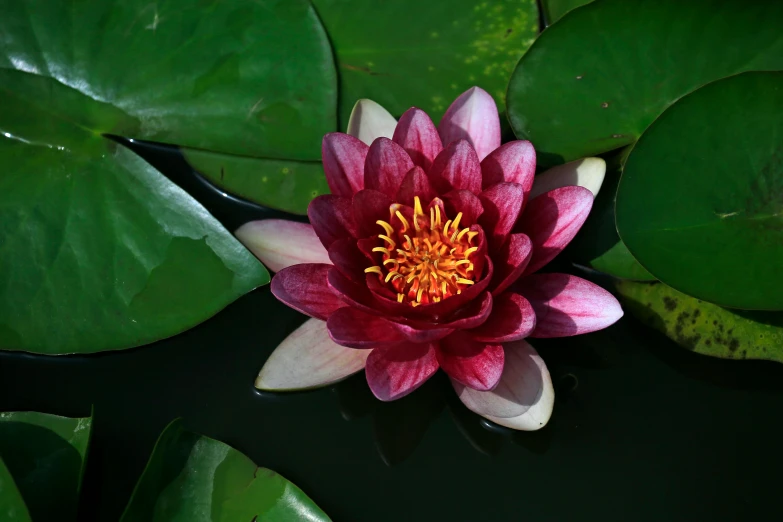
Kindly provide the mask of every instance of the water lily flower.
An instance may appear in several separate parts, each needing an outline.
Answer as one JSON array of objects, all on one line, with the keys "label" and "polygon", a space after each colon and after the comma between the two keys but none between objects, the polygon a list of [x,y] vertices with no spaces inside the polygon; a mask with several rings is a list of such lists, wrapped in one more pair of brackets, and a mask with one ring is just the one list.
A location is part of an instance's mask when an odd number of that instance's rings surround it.
[{"label": "water lily flower", "polygon": [[543,360],[525,339],[570,336],[606,328],[622,316],[620,305],[608,291],[573,275],[538,272],[566,246],[584,223],[603,178],[606,164],[594,157],[560,167],[534,178],[536,159],[532,143],[519,140],[501,145],[499,114],[491,95],[476,86],[454,100],[437,127],[423,110],[411,108],[397,121],[379,105],[365,99],[356,104],[347,133],[330,133],[323,138],[323,164],[331,194],[316,197],[307,208],[311,225],[278,220],[249,223],[235,233],[275,274],[270,289],[281,302],[311,317],[276,348],[260,372],[255,387],[266,390],[292,390],[328,385],[364,369],[369,387],[379,400],[390,401],[411,393],[441,368],[450,378],[458,397],[469,409],[498,424],[521,430],[539,429],[548,422],[555,398],[552,383]]}]

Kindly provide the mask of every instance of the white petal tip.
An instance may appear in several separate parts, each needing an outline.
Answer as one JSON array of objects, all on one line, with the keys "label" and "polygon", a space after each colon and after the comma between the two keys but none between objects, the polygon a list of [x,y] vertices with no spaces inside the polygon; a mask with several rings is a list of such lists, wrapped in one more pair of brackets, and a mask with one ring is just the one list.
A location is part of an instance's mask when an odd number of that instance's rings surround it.
[{"label": "white petal tip", "polygon": [[606,163],[602,158],[594,157],[588,157],[551,168],[535,178],[533,187],[530,195],[531,199],[539,195],[564,186],[581,186],[591,191],[595,197],[600,190],[605,177]]},{"label": "white petal tip", "polygon": [[322,263],[331,264],[326,250],[318,239],[311,225],[304,223],[275,219],[270,219],[245,223],[234,232],[235,237],[259,259],[267,267],[275,273],[291,265],[306,263]]},{"label": "white petal tip", "polygon": [[397,124],[396,120],[384,107],[370,99],[359,99],[353,107],[349,121],[347,131],[348,134],[357,138],[366,144],[370,146],[374,140],[380,137],[392,138]]}]

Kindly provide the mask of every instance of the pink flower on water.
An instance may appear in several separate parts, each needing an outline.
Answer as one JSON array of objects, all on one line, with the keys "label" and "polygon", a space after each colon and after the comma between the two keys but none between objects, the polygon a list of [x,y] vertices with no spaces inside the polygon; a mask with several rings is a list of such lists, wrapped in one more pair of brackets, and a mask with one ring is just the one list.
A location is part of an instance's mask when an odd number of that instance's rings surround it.
[{"label": "pink flower on water", "polygon": [[248,223],[236,233],[271,269],[278,271],[271,283],[272,292],[283,303],[313,318],[285,339],[268,360],[255,383],[258,388],[270,390],[300,389],[330,384],[364,368],[371,391],[382,401],[394,400],[415,390],[440,368],[448,374],[462,402],[473,411],[497,423],[517,429],[538,429],[548,422],[555,396],[547,368],[526,338],[571,336],[604,328],[623,316],[617,299],[601,288],[573,275],[537,272],[567,246],[585,221],[604,175],[605,165],[601,159],[589,158],[548,171],[534,180],[535,150],[528,140],[500,144],[500,125],[496,106],[489,93],[474,87],[454,100],[437,128],[425,112],[412,107],[396,122],[382,107],[365,99],[355,106],[347,134],[329,133],[323,140],[323,165],[332,194],[316,197],[307,209],[311,225],[276,220]]}]

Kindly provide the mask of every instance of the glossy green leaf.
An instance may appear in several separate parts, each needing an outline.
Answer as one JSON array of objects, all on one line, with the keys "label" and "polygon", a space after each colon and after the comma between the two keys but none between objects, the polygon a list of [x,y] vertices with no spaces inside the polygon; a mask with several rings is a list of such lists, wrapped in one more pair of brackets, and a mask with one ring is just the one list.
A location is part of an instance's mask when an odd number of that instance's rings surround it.
[{"label": "glossy green leaf", "polygon": [[[78,500],[92,423],[91,418],[68,418],[34,412],[0,413],[0,455],[26,504],[31,518],[37,521],[53,520],[62,521],[76,521]],[[0,488],[0,499],[4,500],[5,488]]]},{"label": "glossy green leaf", "polygon": [[662,332],[685,348],[702,354],[729,359],[765,359],[783,362],[783,313],[751,311],[730,310],[688,296],[661,283],[644,283],[620,281],[617,286],[624,308],[648,325]]},{"label": "glossy green leaf", "polygon": [[588,3],[593,0],[542,0],[542,5],[548,25],[555,22],[568,12],[576,8]]},{"label": "glossy green leaf", "polygon": [[310,521],[317,522],[330,520],[299,488],[271,470],[259,467],[238,451],[218,441],[183,430],[179,421],[174,421],[161,435],[120,522],[209,522],[264,521],[273,522]]},{"label": "glossy green leaf", "polygon": [[[110,107],[78,103],[66,107],[70,120],[93,123],[90,130],[236,154],[318,160],[322,135],[335,129],[336,80],[329,42],[317,17],[307,0],[261,0],[253,2],[238,0],[205,0],[198,2],[127,0],[119,3],[99,0],[0,0],[2,43],[0,47],[0,68],[20,70],[52,79]],[[105,113],[112,107],[131,116],[110,125]],[[9,122],[1,119],[0,129],[8,131]],[[50,103],[66,104],[60,97]],[[60,90],[51,94],[62,97]]]},{"label": "glossy green leaf", "polygon": [[618,191],[616,212],[618,231],[633,255],[659,280],[689,295],[724,306],[750,309],[783,310],[783,278],[780,273],[783,248],[783,72],[751,72],[714,82],[685,97],[672,106],[646,131],[629,156]]},{"label": "glossy green leaf", "polygon": [[783,70],[783,2],[745,2],[718,0],[659,0],[644,2],[624,0],[597,0],[574,11],[542,33],[520,62],[510,79],[507,104],[512,127],[519,138],[531,140],[536,147],[540,164],[555,164],[608,151],[634,142],[651,122],[677,99],[708,82],[747,70]]},{"label": "glossy green leaf", "polygon": [[655,279],[631,254],[618,235],[615,224],[615,197],[620,177],[620,166],[625,156],[624,152],[610,156],[607,161],[607,171],[600,191],[595,199],[589,216],[577,235],[568,246],[565,256],[574,262],[619,278],[650,281]]},{"label": "glossy green leaf", "polygon": [[0,457],[0,519],[9,522],[31,522],[30,515],[13,478]]},{"label": "glossy green leaf", "polygon": [[318,195],[327,194],[329,190],[321,162],[301,162],[285,160],[272,160],[215,153],[191,149],[182,149],[183,154],[190,164],[214,184],[229,192],[268,207],[298,214],[305,214],[310,201]]},{"label": "glossy green leaf", "polygon": [[436,123],[456,96],[474,85],[482,87],[494,97],[500,111],[504,111],[505,87],[513,67],[538,34],[538,12],[535,0],[453,0],[446,2],[411,0],[399,0],[391,2],[369,2],[365,0],[313,0],[334,46],[340,80],[339,114],[342,128],[346,127],[351,109],[359,98],[369,98],[379,103],[397,117],[413,105],[427,111]]}]

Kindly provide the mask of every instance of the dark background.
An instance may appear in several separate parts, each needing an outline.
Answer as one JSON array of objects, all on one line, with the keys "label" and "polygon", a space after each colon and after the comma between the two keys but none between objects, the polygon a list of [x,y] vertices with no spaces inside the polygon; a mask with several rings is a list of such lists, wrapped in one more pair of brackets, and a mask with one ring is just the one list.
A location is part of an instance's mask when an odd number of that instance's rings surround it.
[{"label": "dark background", "polygon": [[[88,416],[94,406],[92,442],[80,506],[80,521],[117,521],[161,431],[173,418],[182,417],[187,428],[231,444],[261,465],[277,471],[299,486],[335,521],[457,520],[461,521],[552,520],[781,520],[780,474],[783,467],[783,366],[772,362],[718,360],[690,353],[629,317],[607,330],[571,339],[533,341],[548,364],[558,393],[551,423],[540,432],[512,432],[490,427],[456,401],[446,379],[438,378],[404,400],[384,405],[372,399],[361,374],[331,389],[291,394],[260,394],[253,389],[254,378],[273,348],[305,318],[276,301],[267,286],[248,294],[205,323],[181,335],[140,348],[86,357],[49,357],[0,352],[0,411],[32,410],[70,416]],[[200,200],[231,230],[246,219],[273,214],[219,195],[195,178],[176,153],[147,149],[147,159]]]}]

